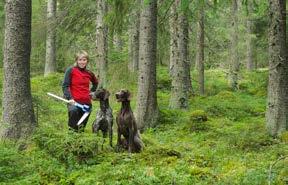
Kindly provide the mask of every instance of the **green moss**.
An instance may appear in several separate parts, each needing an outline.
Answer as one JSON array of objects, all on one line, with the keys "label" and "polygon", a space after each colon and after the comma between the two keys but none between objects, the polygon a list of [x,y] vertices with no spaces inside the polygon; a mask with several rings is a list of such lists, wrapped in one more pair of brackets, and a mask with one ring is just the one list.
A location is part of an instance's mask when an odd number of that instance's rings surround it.
[{"label": "green moss", "polygon": [[75,163],[82,163],[91,162],[88,160],[97,155],[98,151],[98,138],[94,135],[83,133],[76,133],[72,131],[64,132],[60,132],[51,127],[45,127],[45,129],[43,128],[38,129],[34,136],[34,140],[38,147],[45,151],[52,156],[57,159],[64,164],[69,165]]},{"label": "green moss", "polygon": [[171,86],[171,79],[169,75],[168,74],[168,69],[163,67],[159,67],[158,71],[157,72],[157,89],[163,91],[168,92],[166,91],[170,92]]},{"label": "green moss", "polygon": [[210,175],[210,169],[208,168],[203,168],[196,166],[191,166],[189,169],[189,173],[193,176],[199,176],[201,178],[206,177],[204,176]]},{"label": "green moss", "polygon": [[[267,168],[280,157],[288,155],[288,147],[286,137],[286,132],[278,139],[271,138],[267,133],[265,126],[266,97],[256,95],[260,92],[266,92],[265,82],[260,81],[266,78],[267,72],[256,72],[252,74],[244,74],[240,82],[240,91],[231,93],[227,84],[226,75],[222,70],[205,70],[207,96],[203,97],[195,96],[189,99],[190,109],[186,111],[169,109],[169,77],[167,66],[158,66],[157,77],[160,85],[157,92],[158,102],[160,112],[159,123],[156,127],[147,129],[141,136],[145,146],[144,150],[140,153],[130,154],[126,151],[116,153],[107,142],[101,148],[102,138],[91,133],[91,126],[98,108],[98,102],[93,102],[93,112],[84,133],[78,134],[68,132],[66,105],[47,96],[47,91],[62,95],[61,84],[64,73],[50,75],[45,78],[41,75],[32,78],[32,91],[34,104],[38,106],[39,127],[33,136],[33,140],[27,141],[28,147],[22,151],[18,151],[18,146],[12,145],[0,145],[0,152],[0,180],[2,184],[125,184],[254,184],[267,184]],[[113,94],[121,88],[129,89],[133,95],[131,104],[134,112],[136,103],[137,91],[137,73],[127,73],[127,62],[110,62],[107,87],[111,94],[110,102],[114,115],[119,111],[120,105],[115,99]],[[287,184],[287,159],[277,162],[272,171],[272,184]],[[114,123],[113,145],[117,143],[117,127]],[[197,84],[193,80],[193,89],[197,90]]]},{"label": "green moss", "polygon": [[228,100],[226,99],[232,100],[236,99],[236,96],[233,92],[229,91],[221,91],[214,97],[216,97],[223,100]]},{"label": "green moss", "polygon": [[183,121],[184,114],[181,110],[165,109],[160,109],[160,115],[159,113],[158,123],[161,124],[172,124],[181,122],[182,119]]},{"label": "green moss", "polygon": [[277,183],[277,184],[281,185],[285,185],[288,184],[288,167],[287,169],[288,161],[286,157],[286,160],[283,161],[283,165],[281,166],[282,168],[278,171],[280,171],[276,181]]},{"label": "green moss", "polygon": [[283,132],[280,136],[281,141],[287,144],[288,144],[288,131],[284,131],[286,132]]},{"label": "green moss", "polygon": [[195,122],[206,122],[208,120],[207,115],[207,113],[203,110],[196,110],[192,112],[191,111],[190,117],[190,121]]},{"label": "green moss", "polygon": [[208,120],[206,112],[202,110],[196,110],[190,113],[190,122],[188,123],[190,131],[195,132],[203,131],[207,131],[209,128],[209,123],[208,125],[207,120]]},{"label": "green moss", "polygon": [[256,70],[258,71],[244,73],[244,78],[246,79],[242,81],[239,86],[240,86],[240,89],[250,94],[260,97],[266,97],[267,95],[268,76],[268,70]]}]

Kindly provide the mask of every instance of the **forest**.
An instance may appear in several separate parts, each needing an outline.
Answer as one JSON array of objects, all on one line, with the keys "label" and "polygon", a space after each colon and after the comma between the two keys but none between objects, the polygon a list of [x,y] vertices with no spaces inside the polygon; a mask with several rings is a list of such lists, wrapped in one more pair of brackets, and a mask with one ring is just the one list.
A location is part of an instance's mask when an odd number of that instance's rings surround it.
[{"label": "forest", "polygon": [[[288,48],[286,40],[287,28],[287,0],[87,0],[0,0],[0,92],[1,96],[0,125],[0,185],[31,184],[93,185],[138,184],[188,185],[195,184],[288,185],[288,64],[287,58]],[[111,113],[110,117],[113,123],[111,144],[101,132],[94,134],[94,125],[103,107],[102,101],[93,99],[87,125],[76,131],[70,128],[70,110],[66,103],[47,95],[51,93],[66,99],[64,85],[67,81],[67,71],[79,68],[79,52],[89,53],[84,57],[88,63],[84,69],[90,75],[94,73],[98,81],[96,93],[105,88],[110,94],[105,99]],[[127,91],[131,93],[126,100],[136,125],[127,125],[128,137],[119,138],[119,122],[125,123],[124,118],[123,106],[127,106],[118,93]],[[130,150],[137,138],[142,147],[139,151]]]}]

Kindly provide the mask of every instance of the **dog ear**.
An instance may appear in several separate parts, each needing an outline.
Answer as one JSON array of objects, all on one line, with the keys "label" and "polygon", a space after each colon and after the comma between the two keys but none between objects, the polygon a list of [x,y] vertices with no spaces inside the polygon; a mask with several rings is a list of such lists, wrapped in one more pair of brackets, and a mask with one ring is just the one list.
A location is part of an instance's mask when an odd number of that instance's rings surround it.
[{"label": "dog ear", "polygon": [[95,101],[95,92],[90,92],[89,95],[93,101],[94,99]]},{"label": "dog ear", "polygon": [[108,91],[105,92],[104,100],[107,100],[109,98],[110,94],[110,92]]},{"label": "dog ear", "polygon": [[127,96],[128,94],[127,99],[129,101],[131,101],[132,97],[132,95],[128,90],[127,92]]}]

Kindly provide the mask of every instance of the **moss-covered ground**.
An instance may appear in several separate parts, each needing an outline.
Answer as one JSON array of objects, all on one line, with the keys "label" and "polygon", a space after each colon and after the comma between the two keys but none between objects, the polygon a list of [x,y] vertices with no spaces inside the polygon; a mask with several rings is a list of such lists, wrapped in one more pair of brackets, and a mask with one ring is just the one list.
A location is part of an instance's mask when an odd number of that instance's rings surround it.
[{"label": "moss-covered ground", "polygon": [[[145,145],[144,149],[141,153],[129,154],[124,151],[118,153],[105,142],[102,148],[102,137],[91,133],[91,126],[98,108],[98,102],[93,103],[93,112],[84,133],[69,132],[67,125],[67,112],[65,104],[54,100],[46,95],[48,91],[62,96],[61,85],[63,74],[56,74],[48,77],[36,76],[32,78],[32,89],[35,111],[39,125],[34,134],[29,140],[15,142],[9,141],[0,142],[0,184],[92,184],[124,184],[148,184],[177,184],[181,185],[202,184],[284,184],[288,184],[288,134],[284,133],[281,138],[272,138],[266,133],[265,122],[266,94],[268,73],[264,69],[250,73],[242,73],[238,91],[234,92],[230,90],[227,84],[225,71],[219,70],[209,70],[205,71],[206,81],[206,96],[201,97],[197,95],[197,80],[193,77],[193,87],[196,94],[189,99],[189,109],[185,111],[169,109],[169,98],[170,82],[167,67],[158,66],[157,72],[158,90],[157,94],[160,113],[159,123],[157,127],[148,129],[141,135]],[[137,94],[137,75],[129,73],[123,64],[110,64],[108,89],[111,93],[110,102],[115,116],[120,106],[115,100],[114,93],[122,88],[129,89],[133,95],[132,102],[133,111],[135,109]],[[114,122],[114,134],[113,143],[116,144],[116,125]]]}]

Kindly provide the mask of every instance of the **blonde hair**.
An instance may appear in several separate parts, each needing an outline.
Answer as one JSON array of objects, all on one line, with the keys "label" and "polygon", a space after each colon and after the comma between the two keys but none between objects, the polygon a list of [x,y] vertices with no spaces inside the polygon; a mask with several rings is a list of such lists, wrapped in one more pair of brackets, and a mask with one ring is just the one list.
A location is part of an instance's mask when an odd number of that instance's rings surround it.
[{"label": "blonde hair", "polygon": [[77,53],[76,53],[75,57],[75,61],[77,64],[77,60],[80,58],[86,58],[89,63],[89,56],[87,52],[83,50],[81,51]]}]

